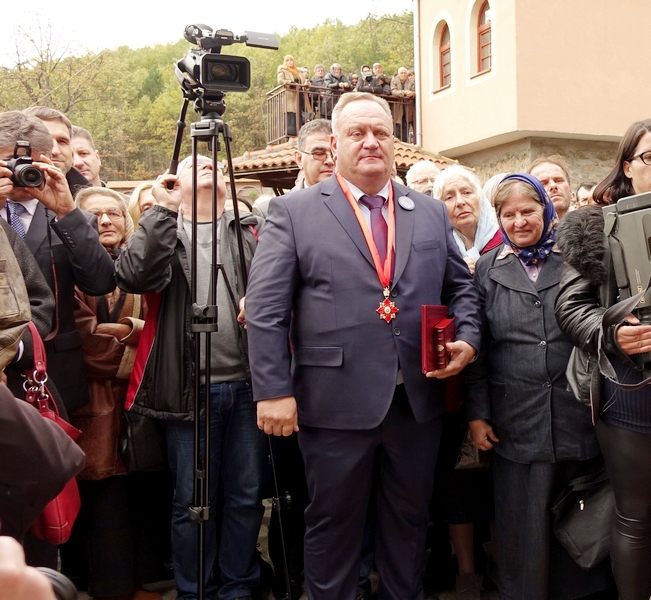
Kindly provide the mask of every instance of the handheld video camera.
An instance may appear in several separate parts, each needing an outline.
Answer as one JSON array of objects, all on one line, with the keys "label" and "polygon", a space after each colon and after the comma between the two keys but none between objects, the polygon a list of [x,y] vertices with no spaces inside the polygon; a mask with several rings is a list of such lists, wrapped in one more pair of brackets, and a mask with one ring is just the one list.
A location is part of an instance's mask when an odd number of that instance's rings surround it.
[{"label": "handheld video camera", "polygon": [[[604,220],[604,230],[608,238],[620,302],[645,290],[651,276],[651,191],[623,198],[616,203],[603,208]],[[633,312],[639,319],[642,324],[651,324],[651,289],[646,292]],[[635,356],[636,360],[642,363],[651,362],[651,352]]]},{"label": "handheld video camera", "polygon": [[44,181],[44,174],[39,168],[33,165],[33,160],[31,157],[31,146],[29,142],[20,140],[16,142],[13,159],[5,159],[6,166],[12,173],[11,182],[16,187],[38,188]]}]

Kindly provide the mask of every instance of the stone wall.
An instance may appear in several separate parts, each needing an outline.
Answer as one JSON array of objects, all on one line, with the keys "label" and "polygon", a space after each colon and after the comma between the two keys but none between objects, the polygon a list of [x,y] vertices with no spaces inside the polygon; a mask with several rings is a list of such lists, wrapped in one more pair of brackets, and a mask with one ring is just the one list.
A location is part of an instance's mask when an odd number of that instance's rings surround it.
[{"label": "stone wall", "polygon": [[568,165],[573,190],[583,181],[601,181],[614,165],[618,143],[554,138],[524,138],[524,139],[465,155],[454,157],[464,166],[473,167],[482,184],[493,175],[502,172],[526,171],[531,162],[540,155],[561,155]]}]

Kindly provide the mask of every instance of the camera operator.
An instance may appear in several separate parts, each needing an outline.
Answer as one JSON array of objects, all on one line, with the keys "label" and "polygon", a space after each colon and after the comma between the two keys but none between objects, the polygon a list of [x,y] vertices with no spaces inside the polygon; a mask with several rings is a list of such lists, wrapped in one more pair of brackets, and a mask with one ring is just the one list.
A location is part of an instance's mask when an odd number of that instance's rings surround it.
[{"label": "camera operator", "polygon": [[[118,285],[130,293],[160,293],[160,309],[151,318],[157,318],[156,334],[150,348],[139,348],[134,373],[138,372],[139,356],[146,358],[131,410],[161,420],[165,434],[170,468],[175,479],[172,526],[172,550],[177,591],[182,598],[197,598],[198,525],[189,518],[188,508],[193,502],[194,381],[194,343],[189,327],[191,318],[190,267],[192,224],[192,157],[179,163],[178,176],[168,174],[159,178],[152,188],[157,204],[142,215],[137,229],[117,261]],[[248,382],[244,332],[237,322],[244,320],[244,311],[237,309],[227,291],[223,272],[218,272],[217,303],[219,308],[218,331],[211,336],[210,423],[211,432],[210,481],[210,517],[205,524],[206,552],[205,557],[206,597],[216,598],[216,587],[208,581],[216,558],[222,584],[218,598],[226,600],[249,599],[260,577],[256,546],[263,513],[260,490],[265,452],[265,440],[256,423],[256,409]],[[244,289],[238,269],[239,262],[235,228],[242,228],[246,262],[250,264],[263,220],[249,213],[243,214],[237,224],[232,212],[224,211],[226,192],[223,176],[220,170],[217,174],[216,204],[218,260],[223,266],[239,306],[243,306]],[[200,155],[197,159],[197,302],[205,305],[209,290],[212,256],[212,161]],[[218,482],[223,481],[223,507],[221,516],[216,514]],[[221,523],[221,540],[217,548],[216,525],[218,517]],[[166,182],[173,182],[173,190],[167,190]]]},{"label": "camera operator", "polygon": [[362,75],[359,79],[356,86],[356,91],[379,94],[383,94],[383,88],[381,83],[378,78],[373,76],[370,65],[365,64],[361,66],[361,73]]},{"label": "camera operator", "polygon": [[[623,390],[599,372],[600,366],[608,360],[621,383],[642,383],[651,373],[651,366],[647,361],[641,370],[635,356],[651,351],[651,326],[630,314],[620,322],[603,330],[602,319],[607,309],[617,303],[619,292],[615,275],[621,275],[605,238],[602,207],[632,195],[651,192],[651,118],[631,125],[620,143],[614,168],[594,190],[595,207],[590,206],[568,213],[559,226],[558,240],[565,262],[555,309],[560,328],[576,347],[568,366],[568,380],[580,401],[591,405],[599,443],[615,493],[616,515],[610,554],[620,600],[646,599],[651,589],[651,423],[651,387],[646,385],[634,390]],[[648,256],[640,254],[639,261],[646,261]]]}]

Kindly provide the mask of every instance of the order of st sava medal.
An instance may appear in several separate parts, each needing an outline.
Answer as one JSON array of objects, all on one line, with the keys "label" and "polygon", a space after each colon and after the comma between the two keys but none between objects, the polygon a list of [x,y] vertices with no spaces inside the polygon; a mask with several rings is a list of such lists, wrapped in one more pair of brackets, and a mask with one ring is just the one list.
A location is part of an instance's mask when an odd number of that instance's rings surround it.
[{"label": "order of st sava medal", "polygon": [[390,290],[388,286],[383,289],[384,300],[379,303],[379,308],[375,310],[379,315],[381,319],[388,323],[392,320],[396,318],[396,313],[400,310],[396,307],[394,302],[390,300]]}]

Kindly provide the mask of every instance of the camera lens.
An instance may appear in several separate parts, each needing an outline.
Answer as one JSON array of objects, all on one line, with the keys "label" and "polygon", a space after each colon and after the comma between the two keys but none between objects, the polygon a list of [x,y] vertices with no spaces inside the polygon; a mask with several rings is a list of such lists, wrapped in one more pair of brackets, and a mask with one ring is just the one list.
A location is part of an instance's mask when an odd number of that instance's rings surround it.
[{"label": "camera lens", "polygon": [[16,166],[12,179],[15,186],[20,187],[30,187],[35,188],[40,186],[44,180],[44,175],[42,171],[36,167],[28,164],[29,165],[20,165]]},{"label": "camera lens", "polygon": [[209,76],[209,81],[212,82],[229,81],[227,82],[237,81],[238,77],[238,70],[233,64],[217,63],[213,63],[210,65]]}]

